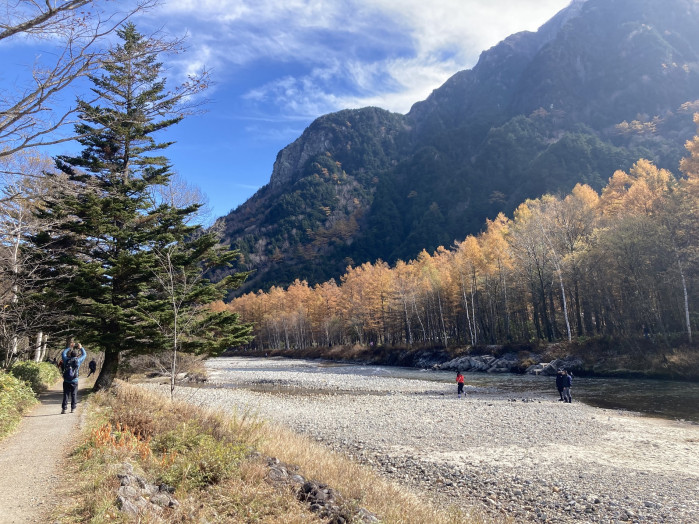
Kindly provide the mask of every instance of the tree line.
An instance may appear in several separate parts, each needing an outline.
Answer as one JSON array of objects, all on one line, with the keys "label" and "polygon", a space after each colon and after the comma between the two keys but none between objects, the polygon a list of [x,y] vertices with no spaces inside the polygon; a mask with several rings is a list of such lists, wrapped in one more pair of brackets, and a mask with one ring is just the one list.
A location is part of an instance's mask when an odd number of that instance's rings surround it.
[{"label": "tree line", "polygon": [[616,171],[600,193],[580,183],[567,195],[547,195],[521,203],[510,219],[502,214],[487,222],[483,232],[430,254],[423,250],[415,260],[399,261],[391,267],[381,260],[348,269],[337,284],[334,279],[312,287],[299,279],[287,288],[273,287],[267,292],[248,293],[218,307],[238,312],[243,320],[253,324],[255,338],[251,346],[260,349],[288,349],[351,344],[401,346],[427,346],[480,345],[570,340],[586,337],[631,338],[645,336],[666,344],[691,344],[696,327],[699,296],[695,285],[699,263],[699,136],[686,143],[689,154],[681,163],[679,177],[647,160],[639,160],[628,172]]}]

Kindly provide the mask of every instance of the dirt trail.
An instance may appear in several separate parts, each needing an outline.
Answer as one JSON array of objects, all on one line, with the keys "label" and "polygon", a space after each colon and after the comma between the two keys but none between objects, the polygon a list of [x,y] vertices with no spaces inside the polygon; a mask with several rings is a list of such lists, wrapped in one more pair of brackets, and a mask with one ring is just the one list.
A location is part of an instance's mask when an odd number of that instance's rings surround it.
[{"label": "dirt trail", "polygon": [[79,403],[76,412],[61,415],[62,385],[61,380],[48,391],[40,396],[40,404],[24,417],[17,431],[0,443],[0,524],[48,523],[48,514],[58,501],[57,494],[63,480],[63,465],[72,444],[77,441],[80,422],[81,408],[80,404],[91,384],[80,380]]}]

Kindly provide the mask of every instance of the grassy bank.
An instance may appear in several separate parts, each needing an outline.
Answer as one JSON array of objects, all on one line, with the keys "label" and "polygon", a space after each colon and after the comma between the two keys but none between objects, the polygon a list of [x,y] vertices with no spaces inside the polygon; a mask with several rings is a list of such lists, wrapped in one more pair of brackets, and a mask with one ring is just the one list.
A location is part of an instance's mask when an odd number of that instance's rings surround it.
[{"label": "grassy bank", "polygon": [[54,364],[47,362],[43,362],[39,363],[31,361],[22,361],[14,364],[9,372],[19,379],[27,382],[36,395],[47,390],[52,384],[58,381],[61,376],[60,370]]},{"label": "grassy bank", "polygon": [[28,383],[19,379],[12,375],[0,370],[0,440],[12,433],[19,423],[23,415],[37,403],[34,393]]},{"label": "grassy bank", "polygon": [[379,516],[382,522],[406,524],[480,522],[476,517],[469,519],[455,510],[438,509],[402,487],[384,480],[372,471],[308,439],[281,428],[265,424],[253,418],[207,411],[185,403],[174,402],[138,387],[120,382],[111,392],[101,392],[91,397],[88,406],[87,427],[81,443],[73,454],[70,477],[63,498],[74,502],[62,506],[61,513],[54,516],[56,522],[130,522],[116,505],[119,480],[115,474],[126,461],[151,482],[171,485],[180,506],[165,509],[157,515],[142,514],[141,522],[261,522],[308,523],[325,522],[297,499],[297,487],[287,484],[277,484],[269,482],[267,458],[274,457],[285,463],[298,466],[297,472],[305,477],[328,485],[341,494],[349,512],[362,507]]},{"label": "grassy bank", "polygon": [[56,366],[47,362],[39,363],[29,361],[16,363],[8,372],[0,371],[0,441],[15,430],[21,420],[22,416],[37,404],[37,395],[45,391],[60,378],[60,373]]}]

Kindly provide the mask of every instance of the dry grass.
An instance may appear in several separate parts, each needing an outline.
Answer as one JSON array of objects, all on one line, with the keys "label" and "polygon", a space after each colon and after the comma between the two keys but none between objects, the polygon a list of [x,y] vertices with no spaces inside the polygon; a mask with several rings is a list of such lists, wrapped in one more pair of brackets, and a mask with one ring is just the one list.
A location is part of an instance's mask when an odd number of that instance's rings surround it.
[{"label": "dry grass", "polygon": [[[134,522],[116,508],[116,495],[119,485],[116,474],[122,463],[129,461],[142,476],[156,483],[166,475],[173,462],[153,444],[159,440],[162,447],[163,437],[184,427],[197,428],[197,432],[185,432],[186,438],[213,438],[217,444],[211,455],[201,459],[201,449],[194,449],[191,463],[187,464],[187,449],[177,453],[181,471],[197,473],[204,464],[208,469],[217,458],[229,459],[230,454],[219,454],[221,450],[243,450],[238,456],[242,458],[255,447],[262,435],[260,422],[244,417],[235,419],[183,403],[173,402],[134,386],[120,383],[110,392],[101,392],[91,397],[88,406],[88,418],[82,444],[75,450],[67,473],[72,479],[66,482],[65,500],[51,521],[64,523],[87,522],[99,524],[110,522]],[[137,522],[179,523],[188,522],[230,523],[243,522],[266,523],[278,522],[313,523],[319,522],[309,510],[299,502],[291,491],[276,489],[265,481],[266,465],[251,456],[240,460],[229,461],[222,475],[202,487],[199,482],[181,482],[174,493],[181,506],[175,510],[165,510],[162,515],[146,514],[141,516]]]},{"label": "dry grass", "polygon": [[468,516],[455,508],[439,509],[429,502],[408,489],[382,478],[368,467],[359,464],[307,438],[280,427],[266,426],[266,438],[262,440],[261,451],[265,454],[278,458],[284,462],[298,465],[304,476],[327,484],[338,490],[345,497],[356,501],[358,505],[382,517],[382,522],[400,524],[439,524],[476,522],[484,522],[480,517]]},{"label": "dry grass", "polygon": [[[120,367],[120,377],[127,379],[152,378],[159,377],[169,379],[172,367],[172,352],[165,352],[161,353],[132,356],[125,360],[124,365]],[[177,375],[186,374],[190,379],[199,380],[203,380],[206,376],[206,372],[204,364],[205,357],[181,352],[177,353],[176,371]]]},{"label": "dry grass", "polygon": [[75,502],[62,505],[61,514],[54,515],[55,522],[130,522],[115,506],[118,483],[116,472],[121,463],[128,461],[152,481],[162,478],[169,463],[161,449],[154,444],[184,424],[214,438],[217,442],[230,444],[249,451],[222,479],[204,486],[184,482],[178,485],[175,495],[181,505],[177,510],[167,510],[159,517],[144,515],[139,522],[284,523],[322,523],[304,504],[298,502],[292,487],[273,485],[266,481],[267,467],[264,456],[273,456],[286,463],[297,465],[302,476],[327,484],[340,493],[350,506],[363,507],[380,516],[381,522],[400,524],[485,523],[483,518],[467,515],[455,509],[440,510],[410,490],[382,478],[371,470],[309,439],[282,428],[264,424],[251,417],[241,416],[234,417],[181,402],[171,402],[168,398],[132,385],[119,382],[112,392],[95,394],[90,400],[88,422],[84,442],[74,453],[71,476],[76,480],[64,497]]}]

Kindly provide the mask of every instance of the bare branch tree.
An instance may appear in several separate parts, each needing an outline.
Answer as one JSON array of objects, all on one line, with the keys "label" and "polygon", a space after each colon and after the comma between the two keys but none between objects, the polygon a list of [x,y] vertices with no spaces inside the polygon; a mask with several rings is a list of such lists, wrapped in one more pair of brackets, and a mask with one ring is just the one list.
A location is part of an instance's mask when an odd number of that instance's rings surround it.
[{"label": "bare branch tree", "polygon": [[156,5],[158,0],[135,0],[125,8],[124,3],[108,0],[67,0],[60,2],[29,0],[18,0],[12,3],[7,2],[0,14],[0,41],[11,38],[50,41],[57,51],[47,64],[37,61],[32,68],[30,76],[11,92],[0,92],[0,158],[12,155],[24,149],[61,143],[74,139],[74,135],[68,131],[74,123],[75,105],[58,109],[57,99],[59,94],[78,79],[97,69],[105,56],[104,39],[133,15]]},{"label": "bare branch tree", "polygon": [[168,184],[160,185],[154,187],[152,197],[155,205],[164,204],[178,208],[188,208],[196,205],[197,210],[188,217],[186,223],[191,224],[199,224],[205,227],[210,227],[213,219],[211,208],[208,202],[208,198],[199,187],[186,181],[182,176],[176,173],[170,177]]},{"label": "bare branch tree", "polygon": [[[47,180],[29,177],[17,177],[13,181],[4,185],[0,202],[0,347],[4,366],[8,367],[16,360],[22,357],[20,350],[23,344],[28,351],[27,358],[41,359],[44,353],[43,349],[46,331],[54,312],[49,305],[38,299],[46,282],[40,270],[40,263],[27,241],[27,236],[36,233],[38,225],[34,212],[42,195],[50,191]],[[27,172],[42,168],[47,159],[30,155],[22,155],[27,164],[16,166],[19,170]],[[36,347],[30,348],[32,338],[36,339]]]},{"label": "bare branch tree", "polygon": [[203,277],[203,272],[193,275],[188,273],[186,269],[173,262],[173,257],[179,248],[178,244],[172,244],[154,252],[158,267],[153,274],[164,295],[169,303],[169,313],[165,318],[151,317],[161,331],[171,342],[172,357],[170,371],[170,386],[171,398],[174,398],[175,382],[177,374],[177,359],[182,337],[188,335],[198,319],[200,312],[207,306],[203,304],[188,304],[191,295]]}]

